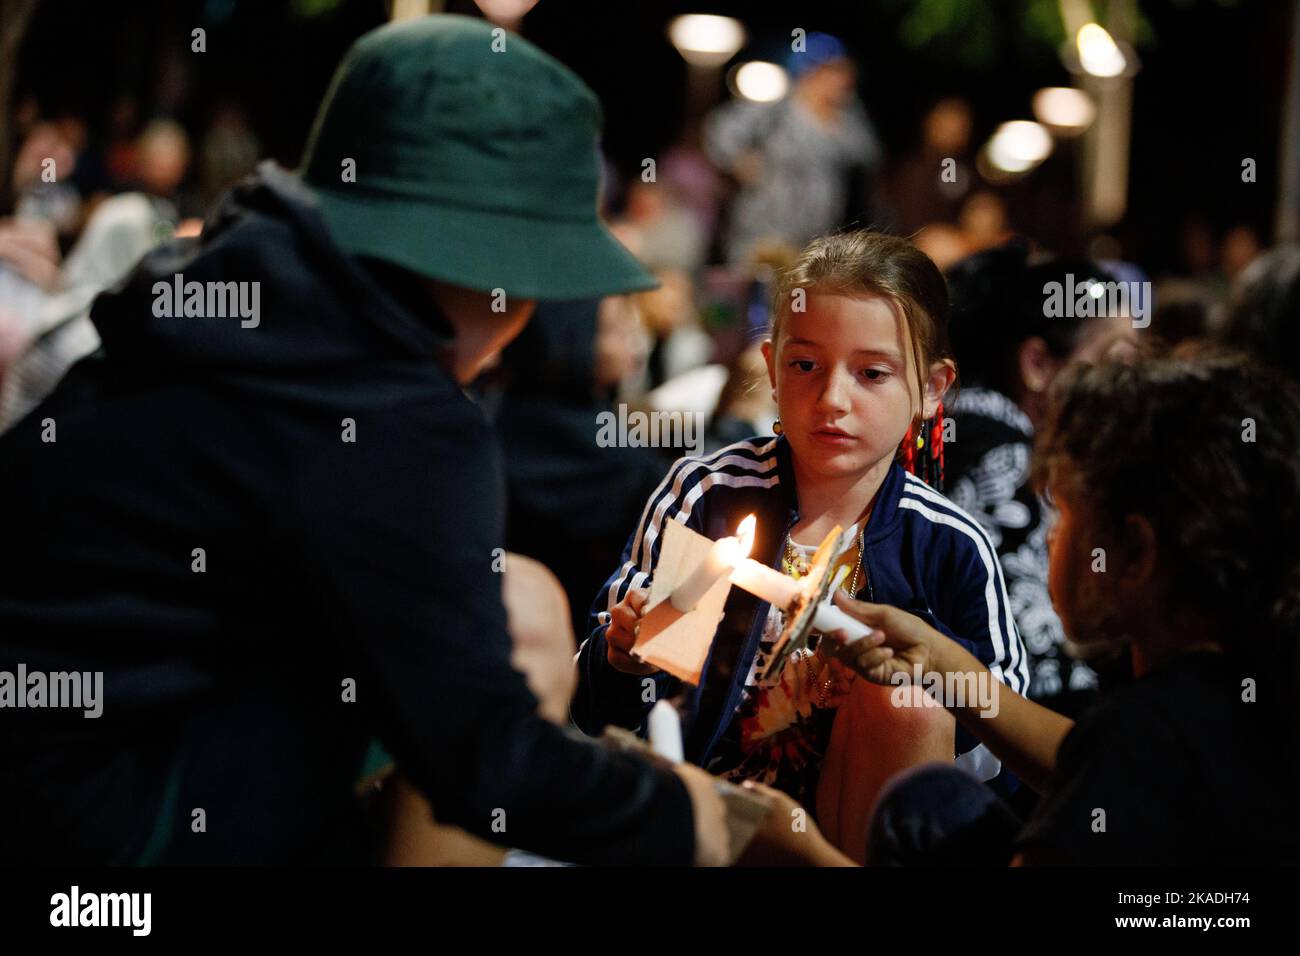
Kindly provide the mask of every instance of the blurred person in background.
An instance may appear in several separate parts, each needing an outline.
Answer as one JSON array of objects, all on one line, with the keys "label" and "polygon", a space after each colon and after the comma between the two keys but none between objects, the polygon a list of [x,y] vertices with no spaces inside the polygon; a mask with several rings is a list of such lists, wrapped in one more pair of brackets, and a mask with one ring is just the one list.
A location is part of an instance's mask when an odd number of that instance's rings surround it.
[{"label": "blurred person in background", "polygon": [[1256,359],[1281,371],[1295,381],[1300,382],[1300,244],[1288,243],[1271,249],[1257,258],[1241,272],[1231,292],[1218,333],[1224,343],[1249,353]]},{"label": "blurred person in background", "polygon": [[789,53],[786,66],[794,82],[784,100],[771,104],[738,100],[719,107],[705,119],[704,148],[712,160],[739,183],[726,228],[725,249],[729,263],[746,263],[759,241],[773,239],[800,248],[813,238],[860,218],[868,218],[872,180],[882,160],[882,147],[871,122],[856,93],[857,68],[840,39],[814,32],[806,37],[806,49]]},{"label": "blurred person in background", "polygon": [[672,269],[692,273],[704,264],[708,238],[697,217],[685,203],[675,186],[667,179],[647,183],[636,177],[628,185],[622,214],[610,227],[624,243],[637,251],[638,257],[653,269]]},{"label": "blurred person in background", "polygon": [[261,154],[261,147],[249,124],[244,110],[236,103],[225,103],[218,108],[201,140],[200,151],[201,181],[201,201],[204,208],[210,207],[217,197],[237,181],[252,172]]},{"label": "blurred person in background", "polygon": [[1179,234],[1180,264],[1181,274],[1190,279],[1207,282],[1212,281],[1217,267],[1217,252],[1214,236],[1208,221],[1202,214],[1191,214],[1183,222]]},{"label": "blurred person in background", "polygon": [[1227,230],[1220,243],[1220,254],[1219,259],[1224,276],[1231,284],[1262,252],[1264,247],[1255,229],[1247,224],[1237,224]]},{"label": "blurred person in background", "polygon": [[[10,427],[52,391],[71,365],[99,347],[100,337],[89,317],[89,307],[95,296],[128,274],[149,250],[172,235],[180,224],[188,235],[197,234],[201,224],[194,220],[181,224],[175,198],[187,172],[190,155],[187,136],[177,123],[161,120],[150,123],[138,138],[134,154],[135,168],[131,178],[138,188],[98,202],[85,227],[52,279],[27,310],[26,343],[9,362],[9,373],[0,389],[0,434]],[[0,307],[5,304],[5,286],[0,282]],[[4,242],[0,238],[0,258],[4,257]]]},{"label": "blurred person in background", "polygon": [[990,190],[981,190],[974,193],[962,203],[958,221],[968,252],[972,254],[1006,242],[1011,236],[1007,209],[1004,200],[996,193]]},{"label": "blurred person in background", "polygon": [[15,216],[45,220],[54,228],[65,248],[72,240],[82,225],[82,199],[72,177],[78,152],[59,124],[43,119],[33,124],[18,150],[14,163],[12,184]]},{"label": "blurred person in background", "polygon": [[149,122],[139,136],[135,152],[135,164],[131,185],[134,191],[149,197],[156,204],[166,204],[170,219],[177,222],[181,211],[188,203],[182,199],[181,187],[189,169],[192,153],[189,138],[181,124],[169,119],[156,119]]},{"label": "blurred person in background", "polygon": [[[920,148],[901,162],[891,177],[889,198],[894,228],[900,235],[911,235],[926,226],[938,223],[956,224],[960,216],[963,202],[971,188],[975,171],[970,158],[970,143],[972,120],[969,104],[959,97],[948,97],[935,104],[926,115],[922,124],[922,142]],[[953,160],[952,176],[944,176],[946,160]]]},{"label": "blurred person in background", "polygon": [[1233,277],[1259,253],[1261,245],[1253,229],[1247,226],[1234,227],[1220,233],[1203,214],[1193,213],[1184,220],[1179,235],[1180,260],[1179,276],[1200,285],[1208,296],[1216,301],[1223,301],[1228,295]]},{"label": "blurred person in background", "polygon": [[1202,285],[1187,279],[1169,278],[1156,283],[1153,290],[1154,303],[1151,326],[1146,334],[1152,341],[1167,349],[1188,341],[1206,337],[1210,331],[1210,324],[1217,302]]},{"label": "blurred person in background", "polygon": [[65,140],[72,145],[76,158],[71,174],[71,180],[82,198],[84,210],[83,221],[92,215],[98,203],[110,195],[115,185],[108,168],[100,145],[91,137],[89,127],[84,117],[74,114],[64,114],[58,121]]},{"label": "blurred person in background", "polygon": [[916,233],[913,241],[945,271],[963,258],[1008,241],[1012,234],[1005,202],[1000,195],[987,188],[973,193],[960,203],[954,222],[934,222],[924,226]]},{"label": "blurred person in background", "polygon": [[[0,302],[26,315],[28,311],[19,300],[26,294],[38,295],[41,290],[51,290],[58,286],[60,258],[57,235],[52,224],[44,219],[25,216],[15,216],[0,219]],[[21,287],[10,288],[9,283],[21,281]]]},{"label": "blurred person in background", "polygon": [[959,226],[943,222],[929,224],[918,231],[912,238],[915,245],[929,256],[941,269],[946,270],[970,254],[966,239]]},{"label": "blurred person in background", "polygon": [[58,124],[35,119],[35,101],[27,101],[21,112],[31,114],[24,136],[15,159],[12,182],[16,213],[0,219],[0,339],[4,344],[0,351],[0,432],[6,425],[6,397],[20,392],[16,370],[28,348],[44,327],[45,305],[59,289],[63,244],[79,228],[82,205],[80,196],[70,179],[77,155]]},{"label": "blurred person in background", "polygon": [[694,141],[681,141],[665,150],[658,163],[658,174],[661,180],[672,185],[680,201],[694,217],[702,235],[709,241],[716,234],[721,208],[728,188],[723,176]]},{"label": "blurred person in background", "polygon": [[4,398],[7,381],[13,383],[11,370],[19,361],[40,327],[42,307],[58,284],[60,256],[57,234],[52,224],[43,219],[28,217],[10,217],[0,220],[0,431],[4,426]]},{"label": "blurred person in background", "polygon": [[728,368],[727,378],[710,419],[705,442],[705,454],[755,435],[771,433],[778,416],[776,404],[768,387],[767,368],[760,343],[756,343],[740,353]]},{"label": "blurred person in background", "polygon": [[705,364],[713,357],[713,341],[701,328],[695,302],[694,276],[704,263],[707,241],[696,216],[686,207],[670,181],[647,182],[634,178],[628,186],[622,215],[611,222],[611,231],[655,274],[659,287],[638,294],[636,303],[647,353],[645,361],[622,381],[621,397],[639,397],[670,379]]},{"label": "blurred person in background", "polygon": [[961,386],[947,410],[953,426],[946,442],[946,492],[957,505],[978,519],[994,544],[1005,574],[1013,613],[1030,656],[1029,695],[1070,712],[1093,694],[1099,675],[1069,643],[1048,594],[1047,549],[1052,515],[1031,484],[1030,466],[1034,435],[1046,414],[1048,389],[1060,371],[1072,362],[1131,357],[1136,351],[1137,334],[1128,314],[1094,318],[1047,314],[1045,284],[1072,280],[1077,288],[1091,281],[1110,282],[1112,277],[1093,261],[1059,258],[1033,263],[1027,243],[1018,241],[968,257],[947,272],[953,302],[952,345],[961,373]]},{"label": "blurred person in background", "polygon": [[133,178],[136,165],[136,153],[140,127],[139,104],[134,96],[124,93],[115,98],[109,110],[105,150],[105,165],[111,181],[117,186],[125,188]]},{"label": "blurred person in background", "polygon": [[652,390],[711,361],[715,350],[713,340],[701,327],[695,300],[695,288],[690,274],[681,270],[660,269],[655,271],[661,287],[637,295],[637,305],[643,328],[648,337],[642,386],[644,391]]}]

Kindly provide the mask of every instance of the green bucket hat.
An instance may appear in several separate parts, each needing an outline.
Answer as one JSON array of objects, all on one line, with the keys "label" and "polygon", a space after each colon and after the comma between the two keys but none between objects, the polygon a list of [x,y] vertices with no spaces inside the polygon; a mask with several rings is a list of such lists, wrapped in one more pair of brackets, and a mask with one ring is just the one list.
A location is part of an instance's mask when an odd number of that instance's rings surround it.
[{"label": "green bucket hat", "polygon": [[316,193],[333,238],[346,251],[391,262],[430,277],[481,290],[503,289],[509,296],[545,299],[576,299],[651,288],[658,282],[600,222],[597,209],[600,106],[593,93],[571,71],[521,37],[495,29],[484,21],[458,15],[434,15],[383,26],[361,37],[346,54],[321,105],[304,157],[300,174]]}]

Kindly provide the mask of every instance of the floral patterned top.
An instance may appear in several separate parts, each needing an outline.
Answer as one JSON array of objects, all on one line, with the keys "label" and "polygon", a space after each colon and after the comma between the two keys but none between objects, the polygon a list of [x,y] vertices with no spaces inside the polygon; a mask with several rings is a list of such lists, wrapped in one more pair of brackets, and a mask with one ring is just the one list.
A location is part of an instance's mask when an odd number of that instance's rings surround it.
[{"label": "floral patterned top", "polygon": [[[709,770],[735,782],[752,780],[778,788],[806,806],[815,806],[815,790],[836,710],[857,675],[819,652],[799,651],[791,656],[779,675],[765,681],[760,678],[770,659],[784,623],[783,613],[771,607],[765,621],[758,652],[747,676],[740,704],[707,765]],[[844,534],[833,574],[840,575],[840,587],[848,589],[858,557],[861,522]],[[816,547],[791,543],[809,560]],[[786,562],[786,573],[799,577],[798,571]]]},{"label": "floral patterned top", "polygon": [[1028,697],[1042,702],[1067,692],[1090,691],[1098,687],[1099,675],[1070,642],[1049,597],[1047,536],[1055,514],[1034,490],[1029,478],[1033,433],[1032,422],[1011,399],[996,391],[977,387],[964,388],[952,405],[952,419],[959,440],[947,445],[947,494],[951,501],[977,519],[995,547],[1005,576],[1012,613],[1029,655],[1031,675]]}]

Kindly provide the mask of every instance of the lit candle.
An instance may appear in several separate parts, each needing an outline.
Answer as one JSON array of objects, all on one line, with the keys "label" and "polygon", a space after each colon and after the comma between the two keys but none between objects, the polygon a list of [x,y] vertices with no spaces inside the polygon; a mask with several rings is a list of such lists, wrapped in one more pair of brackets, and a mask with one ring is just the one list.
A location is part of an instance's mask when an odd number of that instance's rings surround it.
[{"label": "lit candle", "polygon": [[782,611],[786,611],[802,593],[804,587],[799,582],[755,560],[747,558],[737,564],[731,575],[731,580],[733,584],[765,600]]},{"label": "lit candle", "polygon": [[[733,584],[763,599],[784,612],[790,608],[803,591],[805,584],[747,557],[738,563],[730,578]],[[844,630],[849,642],[865,637],[873,631],[870,627],[853,618],[831,603],[829,598],[815,609],[812,626],[815,630],[825,633],[834,630]],[[841,573],[830,590],[832,594],[842,579]]]},{"label": "lit candle", "polygon": [[726,577],[748,555],[752,542],[755,519],[752,514],[739,525],[737,537],[728,537],[717,540],[691,575],[675,587],[670,597],[670,602],[674,608],[683,613],[693,610],[717,581]]},{"label": "lit candle", "polygon": [[665,700],[660,700],[652,708],[648,716],[647,728],[649,741],[652,751],[673,762],[678,763],[684,762],[684,752],[680,717],[676,709]]}]

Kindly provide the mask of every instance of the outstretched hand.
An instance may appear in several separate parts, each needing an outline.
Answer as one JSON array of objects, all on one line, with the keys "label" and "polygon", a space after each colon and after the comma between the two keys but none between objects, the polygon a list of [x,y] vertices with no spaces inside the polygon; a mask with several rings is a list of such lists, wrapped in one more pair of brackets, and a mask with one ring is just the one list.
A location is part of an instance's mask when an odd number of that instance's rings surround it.
[{"label": "outstretched hand", "polygon": [[847,642],[844,631],[832,631],[825,635],[836,658],[867,679],[878,684],[890,684],[893,674],[903,673],[910,679],[918,670],[922,673],[941,669],[936,659],[947,638],[916,616],[891,606],[858,601],[839,590],[833,599],[843,611],[872,628],[872,633],[856,641]]}]

